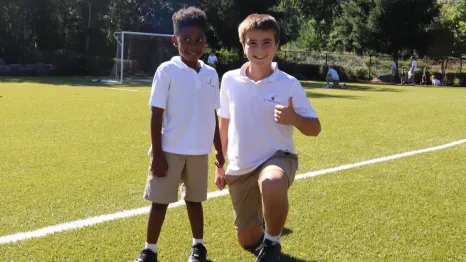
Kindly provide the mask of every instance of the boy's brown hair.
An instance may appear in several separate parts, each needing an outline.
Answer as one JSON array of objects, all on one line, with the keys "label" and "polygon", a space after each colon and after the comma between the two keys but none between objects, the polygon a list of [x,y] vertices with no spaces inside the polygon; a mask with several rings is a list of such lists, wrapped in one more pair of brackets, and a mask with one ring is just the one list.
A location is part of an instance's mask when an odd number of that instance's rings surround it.
[{"label": "boy's brown hair", "polygon": [[243,44],[245,43],[245,36],[247,31],[255,29],[260,30],[270,30],[274,33],[275,43],[278,44],[280,40],[280,28],[277,22],[274,17],[266,14],[252,14],[245,18],[239,26],[238,30],[240,42]]}]

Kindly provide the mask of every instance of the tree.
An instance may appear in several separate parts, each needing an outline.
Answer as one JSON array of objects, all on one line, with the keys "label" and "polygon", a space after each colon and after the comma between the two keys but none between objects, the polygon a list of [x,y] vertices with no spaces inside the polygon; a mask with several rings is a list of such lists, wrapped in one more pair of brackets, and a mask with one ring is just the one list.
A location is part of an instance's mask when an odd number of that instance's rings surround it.
[{"label": "tree", "polygon": [[327,49],[328,38],[332,29],[334,17],[338,17],[340,13],[340,1],[336,0],[298,0],[298,5],[304,17],[304,22],[302,25],[300,32],[304,36],[303,41],[308,48],[308,49],[315,50]]},{"label": "tree", "polygon": [[355,0],[342,4],[342,14],[336,18],[335,22],[336,26],[332,36],[333,44],[344,50],[355,51],[359,53],[368,52],[372,52],[390,54],[396,61],[401,53],[417,53],[421,56],[425,54],[429,42],[428,30],[429,26],[433,20],[439,13],[439,6],[436,0],[420,0],[416,1],[396,0],[387,1],[383,0]]},{"label": "tree", "polygon": [[430,31],[431,39],[428,51],[428,55],[433,58],[437,59],[441,61],[442,80],[446,81],[446,70],[451,57],[461,57],[466,51],[466,0],[459,0],[454,3],[447,3],[441,6],[440,16],[434,19]]},{"label": "tree", "polygon": [[215,1],[207,0],[201,0],[200,3],[201,7],[207,14],[210,26],[210,29],[208,33],[208,37],[209,45],[215,48],[223,47],[226,48],[240,49],[238,33],[238,26],[244,18],[245,19],[249,14],[256,13],[270,13],[269,10],[278,3],[278,0],[258,0],[254,1],[244,0],[219,0]]},{"label": "tree", "polygon": [[466,53],[466,0],[456,0],[456,1],[446,4],[442,6],[440,19],[441,19],[443,24],[449,27],[453,37],[452,41],[453,47],[453,56],[460,57]]}]

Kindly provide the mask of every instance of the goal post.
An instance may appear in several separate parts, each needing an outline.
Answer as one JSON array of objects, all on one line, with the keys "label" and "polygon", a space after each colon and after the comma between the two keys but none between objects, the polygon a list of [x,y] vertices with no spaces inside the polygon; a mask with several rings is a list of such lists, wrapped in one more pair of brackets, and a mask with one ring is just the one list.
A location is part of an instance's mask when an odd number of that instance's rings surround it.
[{"label": "goal post", "polygon": [[178,53],[177,49],[173,46],[171,39],[172,35],[168,34],[161,34],[138,32],[122,31],[120,32],[115,32],[113,35],[117,43],[116,55],[114,61],[114,65],[110,77],[114,81],[121,83],[126,82],[150,82],[158,66],[162,63],[169,60]]}]

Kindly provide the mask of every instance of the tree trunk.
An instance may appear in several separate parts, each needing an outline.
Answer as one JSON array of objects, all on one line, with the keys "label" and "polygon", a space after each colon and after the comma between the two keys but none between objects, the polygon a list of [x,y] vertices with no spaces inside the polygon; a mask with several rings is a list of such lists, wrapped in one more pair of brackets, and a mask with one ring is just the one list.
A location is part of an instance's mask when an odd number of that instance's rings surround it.
[{"label": "tree trunk", "polygon": [[90,2],[88,2],[89,9],[88,16],[88,23],[86,37],[86,50],[87,54],[89,54],[90,48],[90,35],[91,21],[92,7]]},{"label": "tree trunk", "polygon": [[446,72],[448,63],[448,58],[444,58],[446,59],[442,59],[442,64],[441,68],[442,72],[442,84],[445,85],[447,84]]}]

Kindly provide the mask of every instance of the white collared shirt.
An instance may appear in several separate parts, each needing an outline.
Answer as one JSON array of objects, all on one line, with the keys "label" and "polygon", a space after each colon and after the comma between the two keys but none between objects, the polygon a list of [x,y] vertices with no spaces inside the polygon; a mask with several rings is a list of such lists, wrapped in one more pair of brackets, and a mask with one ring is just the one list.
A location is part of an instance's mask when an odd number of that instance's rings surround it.
[{"label": "white collared shirt", "polygon": [[218,62],[218,60],[216,56],[214,55],[210,55],[208,58],[208,63],[211,65],[216,64],[214,63]]},{"label": "white collared shirt", "polygon": [[331,67],[328,71],[327,75],[331,75],[332,79],[332,80],[337,81],[339,80],[339,76],[336,70],[332,68]]},{"label": "white collared shirt", "polygon": [[417,62],[418,61],[414,60],[412,62],[412,71],[415,72],[416,72],[417,68]]},{"label": "white collared shirt", "polygon": [[219,84],[218,75],[216,71],[199,60],[201,67],[199,73],[182,62],[180,57],[177,56],[159,66],[154,77],[149,105],[151,107],[158,107],[164,109],[162,133],[162,147],[163,151],[177,154],[194,155],[198,155],[209,154],[212,149],[213,140],[215,129],[215,115],[214,111],[220,107],[219,94]]},{"label": "white collared shirt", "polygon": [[228,167],[226,171],[226,175],[241,175],[249,173],[265,162],[279,150],[295,153],[293,137],[294,126],[288,125],[282,125],[275,122],[274,117],[274,110],[276,105],[282,105],[287,106],[289,97],[293,97],[294,110],[301,116],[312,118],[318,118],[307,97],[305,91],[297,79],[279,70],[276,63],[273,63],[274,71],[270,76],[260,81],[256,82],[247,77],[245,71],[250,64],[246,63],[242,68],[228,72],[223,76],[221,85],[220,98],[221,107],[218,113],[220,117],[229,119],[228,140]]}]

